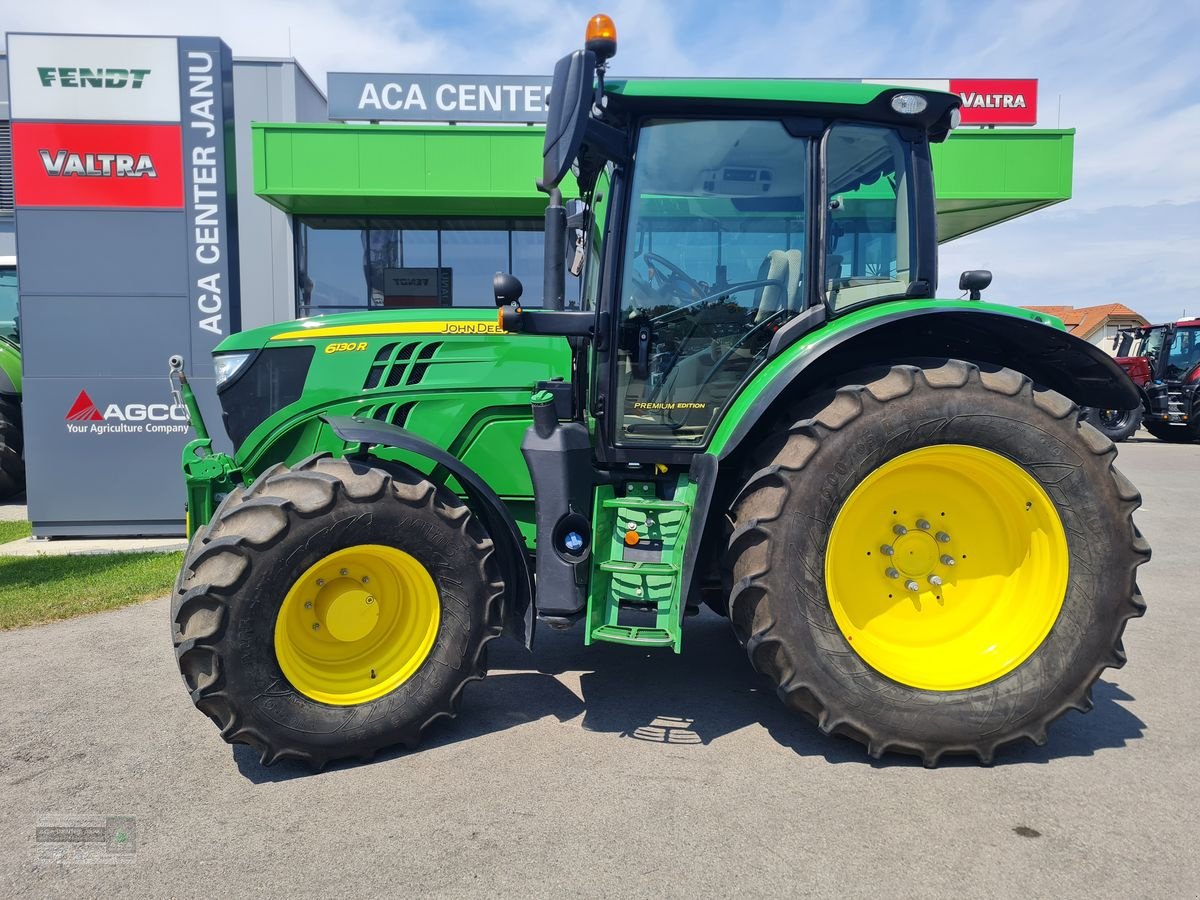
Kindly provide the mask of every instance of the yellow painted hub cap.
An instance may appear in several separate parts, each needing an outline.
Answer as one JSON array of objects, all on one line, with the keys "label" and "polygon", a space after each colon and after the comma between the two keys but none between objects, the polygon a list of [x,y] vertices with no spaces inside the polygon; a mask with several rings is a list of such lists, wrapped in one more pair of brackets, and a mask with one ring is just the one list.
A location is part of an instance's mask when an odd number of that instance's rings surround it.
[{"label": "yellow painted hub cap", "polygon": [[327,555],[300,576],[286,595],[277,617],[274,642],[277,659],[286,678],[298,691],[314,700],[334,705],[358,705],[389,693],[412,676],[428,656],[436,636],[441,615],[437,590],[425,566],[401,550],[381,545],[359,545]]},{"label": "yellow painted hub cap", "polygon": [[830,535],[825,564],[827,594],[836,623],[857,654],[874,669],[899,683],[927,690],[949,691],[971,688],[994,681],[1019,666],[1042,644],[1060,613],[1067,587],[1069,555],[1064,528],[1053,502],[1042,487],[1021,466],[994,452],[971,446],[947,444],[923,448],[900,455],[876,469],[853,490],[838,513]]}]

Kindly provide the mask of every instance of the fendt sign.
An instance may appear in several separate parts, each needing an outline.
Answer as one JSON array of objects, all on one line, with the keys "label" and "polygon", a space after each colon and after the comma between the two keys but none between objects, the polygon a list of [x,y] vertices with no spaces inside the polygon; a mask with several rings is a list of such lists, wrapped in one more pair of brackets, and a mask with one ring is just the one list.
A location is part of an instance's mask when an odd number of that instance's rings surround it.
[{"label": "fendt sign", "polygon": [[239,327],[233,163],[232,55],[217,38],[10,34],[7,39],[16,227],[21,269],[20,294],[24,365],[25,438],[30,518],[36,535],[95,534],[180,534],[183,530],[183,498],[177,462],[188,432],[185,410],[170,403],[164,371],[169,354],[185,352],[200,403],[212,412],[216,404],[210,357],[215,344]]}]

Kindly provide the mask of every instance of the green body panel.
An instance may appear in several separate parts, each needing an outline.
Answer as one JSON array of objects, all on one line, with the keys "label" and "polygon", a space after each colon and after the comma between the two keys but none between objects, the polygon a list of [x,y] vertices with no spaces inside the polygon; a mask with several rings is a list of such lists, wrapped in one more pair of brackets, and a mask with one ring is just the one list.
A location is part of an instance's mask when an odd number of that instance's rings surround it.
[{"label": "green body panel", "polygon": [[709,443],[708,452],[718,455],[723,453],[743,417],[749,414],[753,405],[775,380],[781,377],[795,360],[806,355],[823,353],[829,345],[837,342],[842,333],[898,314],[938,310],[962,309],[974,312],[987,312],[1029,320],[1064,330],[1062,321],[1052,316],[1021,308],[977,301],[922,299],[909,301],[890,301],[871,305],[837,317],[824,326],[806,335],[767,363],[745,383],[729,404]]},{"label": "green body panel", "polygon": [[[646,97],[668,99],[690,99],[729,100],[735,103],[763,101],[829,104],[866,105],[884,93],[895,90],[896,86],[846,81],[824,81],[801,79],[755,79],[741,78],[725,79],[661,78],[639,79],[606,79],[605,89],[612,93],[633,97]],[[903,88],[913,93],[935,94],[940,92]]]},{"label": "green body panel", "polygon": [[[354,415],[399,424],[444,448],[479,473],[510,508],[530,546],[534,544],[532,485],[519,445],[531,418],[529,395],[538,381],[569,377],[570,357],[566,339],[496,333],[495,312],[460,309],[427,309],[333,315],[265,327],[232,335],[215,352],[306,345],[315,347],[301,398],[260,422],[237,449],[234,461],[247,483],[275,462],[293,463],[317,451],[345,452],[344,444],[320,418],[324,415]],[[381,458],[401,460],[427,473],[432,467],[422,459],[380,448],[374,452]],[[484,333],[454,333],[465,329],[481,329]]]},{"label": "green body panel", "polygon": [[4,384],[4,391],[7,392],[7,383],[11,383],[15,389],[15,393],[19,395],[22,390],[21,363],[21,350],[15,343],[0,337],[0,370],[5,377],[0,380],[0,384]]},{"label": "green body panel", "polygon": [[[547,197],[536,190],[544,131],[542,127],[440,127],[275,123],[253,123],[254,192],[281,209],[298,215],[493,216],[542,215]],[[1012,129],[958,130],[943,143],[931,145],[936,185],[939,240],[943,242],[1071,198],[1074,130]],[[876,96],[880,86],[834,83],[834,92]],[[577,189],[569,176],[561,187],[565,196],[576,196]],[[777,82],[780,91],[809,82]],[[714,83],[745,87],[750,82],[733,81]]]}]

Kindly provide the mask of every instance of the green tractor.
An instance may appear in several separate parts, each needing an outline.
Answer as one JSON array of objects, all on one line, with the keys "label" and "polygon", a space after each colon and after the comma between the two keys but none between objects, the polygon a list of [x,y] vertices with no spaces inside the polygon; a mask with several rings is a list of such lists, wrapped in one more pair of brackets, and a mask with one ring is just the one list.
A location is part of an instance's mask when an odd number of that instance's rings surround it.
[{"label": "green tractor", "polygon": [[[536,626],[579,629],[583,641],[683,653],[687,620],[704,602],[731,621],[733,634],[788,708],[812,717],[822,731],[860,740],[871,754],[910,752],[932,767],[946,754],[970,754],[990,763],[998,747],[1026,738],[1042,745],[1049,723],[1069,709],[1085,710],[1101,670],[1122,665],[1125,621],[1144,612],[1135,573],[1151,552],[1131,519],[1140,494],[1114,466],[1115,445],[1077,418],[1077,405],[1132,409],[1140,398],[1112,359],[1041,314],[978,301],[988,273],[963,275],[971,300],[935,300],[937,243],[930,149],[959,122],[953,95],[867,84],[753,80],[606,80],[616,41],[609,20],[596,17],[585,46],[556,64],[540,187],[548,194],[543,308],[522,307],[520,281],[498,273],[494,309],[387,310],[316,317],[231,335],[215,352],[219,397],[236,456],[214,453],[177,358],[174,366],[198,434],[183,455],[193,538],[170,607],[178,665],[193,700],[230,742],[251,745],[266,764],[288,757],[314,766],[416,743],[435,720],[455,714],[465,684],[485,676],[487,643],[505,633],[531,648]],[[583,203],[569,217],[558,185],[573,166]],[[579,276],[579,294],[567,300],[567,270]]]},{"label": "green tractor", "polygon": [[0,266],[0,502],[23,492],[25,483],[21,407],[22,383],[17,311],[18,305],[16,267]]}]

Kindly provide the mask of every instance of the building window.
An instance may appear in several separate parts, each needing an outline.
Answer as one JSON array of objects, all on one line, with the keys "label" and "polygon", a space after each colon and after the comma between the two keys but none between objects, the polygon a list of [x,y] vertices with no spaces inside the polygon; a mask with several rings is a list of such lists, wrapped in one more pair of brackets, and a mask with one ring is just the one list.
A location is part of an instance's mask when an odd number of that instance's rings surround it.
[{"label": "building window", "polygon": [[368,309],[427,308],[447,306],[493,308],[492,277],[498,271],[514,272],[524,283],[523,306],[542,306],[542,281],[543,223],[541,219],[393,219],[297,218],[295,230],[297,269],[297,312],[299,316]]}]

